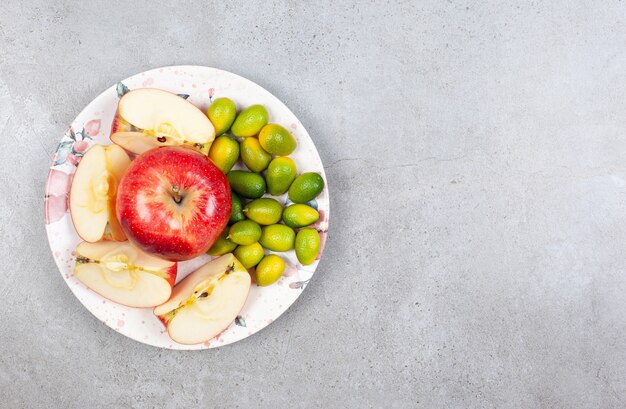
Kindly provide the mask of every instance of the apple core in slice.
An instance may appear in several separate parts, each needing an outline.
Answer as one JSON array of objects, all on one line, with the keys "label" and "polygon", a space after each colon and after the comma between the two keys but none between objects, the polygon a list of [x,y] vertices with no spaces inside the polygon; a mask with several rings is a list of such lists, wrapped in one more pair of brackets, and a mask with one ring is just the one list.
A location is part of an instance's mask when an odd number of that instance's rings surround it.
[{"label": "apple core in slice", "polygon": [[206,155],[207,155],[210,149],[211,143],[192,143],[182,140],[175,139],[162,136],[157,138],[153,135],[146,133],[134,131],[125,131],[123,132],[115,132],[110,136],[111,141],[130,152],[137,154],[141,154],[154,148],[166,146],[185,146],[196,150]]},{"label": "apple core in slice", "polygon": [[209,262],[188,276],[175,287],[171,297],[168,301],[154,309],[154,313],[164,322],[172,339],[180,344],[196,344],[211,339],[228,327],[235,319],[243,307],[249,292],[251,281],[249,273],[233,255],[229,253]]},{"label": "apple core in slice", "polygon": [[176,263],[166,261],[150,255],[133,246],[128,241],[123,243],[108,241],[95,243],[83,242],[76,247],[77,259],[74,273],[76,277],[88,287],[109,300],[131,307],[152,307],[162,303],[170,297],[175,279],[177,268]]}]

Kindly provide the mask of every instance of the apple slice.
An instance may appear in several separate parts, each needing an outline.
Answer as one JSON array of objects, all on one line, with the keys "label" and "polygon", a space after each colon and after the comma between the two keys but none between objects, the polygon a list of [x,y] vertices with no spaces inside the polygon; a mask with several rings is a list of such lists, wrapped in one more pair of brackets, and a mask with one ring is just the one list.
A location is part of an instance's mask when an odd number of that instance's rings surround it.
[{"label": "apple slice", "polygon": [[207,155],[211,144],[215,136],[214,127],[206,115],[191,103],[177,95],[160,89],[143,88],[130,91],[121,97],[113,123],[110,137],[113,142],[136,154],[140,154],[155,147],[184,145],[195,149]]},{"label": "apple slice", "polygon": [[77,278],[93,291],[112,301],[131,307],[153,307],[162,303],[170,297],[177,273],[177,264],[153,256],[138,249],[128,242],[101,241],[97,243],[81,242],[76,249],[76,263],[74,274]]},{"label": "apple slice", "polygon": [[70,212],[75,229],[82,239],[89,242],[96,242],[104,237],[119,241],[125,241],[126,237],[120,225],[116,215],[116,195],[118,183],[131,162],[127,153],[117,145],[104,146],[100,145],[93,145],[84,155],[75,173],[70,190]]},{"label": "apple slice", "polygon": [[208,156],[208,153],[210,149],[211,143],[199,144],[201,143],[189,143],[185,141],[178,143],[172,139],[162,138],[160,140],[152,135],[145,133],[131,131],[127,132],[117,132],[111,135],[110,140],[128,151],[136,154],[140,154],[157,147],[182,145],[198,151]]},{"label": "apple slice", "polygon": [[192,273],[180,282],[174,289],[171,298],[163,304],[156,307],[154,312],[165,325],[171,338],[175,341],[182,344],[195,344],[203,342],[212,338],[228,327],[235,319],[243,307],[249,292],[251,281],[249,273],[233,255],[229,253],[211,261]]}]

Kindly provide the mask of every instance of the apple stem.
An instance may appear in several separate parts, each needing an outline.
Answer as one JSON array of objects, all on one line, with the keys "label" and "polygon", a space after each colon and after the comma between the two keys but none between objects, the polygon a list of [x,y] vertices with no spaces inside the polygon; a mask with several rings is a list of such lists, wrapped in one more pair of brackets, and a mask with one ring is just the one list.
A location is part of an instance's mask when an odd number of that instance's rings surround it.
[{"label": "apple stem", "polygon": [[180,204],[182,200],[182,196],[179,193],[179,189],[178,185],[174,185],[172,186],[172,190],[174,201],[178,204]]}]

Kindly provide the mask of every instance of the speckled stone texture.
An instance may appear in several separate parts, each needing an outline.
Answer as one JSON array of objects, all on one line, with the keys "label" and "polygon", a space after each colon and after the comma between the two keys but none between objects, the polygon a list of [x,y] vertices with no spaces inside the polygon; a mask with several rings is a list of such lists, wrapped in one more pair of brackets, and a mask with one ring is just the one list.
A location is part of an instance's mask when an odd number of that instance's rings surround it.
[{"label": "speckled stone texture", "polygon": [[[0,95],[1,163],[0,229],[1,235],[0,408],[170,408],[193,407],[242,408],[624,408],[626,399],[626,3],[618,1],[482,2],[303,2],[159,2],[7,0],[0,8]],[[175,64],[207,65],[233,71],[269,89],[297,114],[318,146],[330,183],[332,219],[325,255],[311,284],[289,311],[265,330],[239,343],[214,350],[190,353],[155,349],[127,339],[101,324],[75,299],[56,270],[43,225],[43,192],[49,160],[65,128],[89,101],[117,80],[150,68]]]}]

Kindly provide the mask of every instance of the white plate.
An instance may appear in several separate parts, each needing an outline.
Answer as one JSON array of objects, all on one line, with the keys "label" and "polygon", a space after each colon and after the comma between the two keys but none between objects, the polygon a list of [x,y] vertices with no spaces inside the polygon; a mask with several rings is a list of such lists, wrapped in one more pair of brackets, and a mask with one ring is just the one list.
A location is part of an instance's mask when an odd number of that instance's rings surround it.
[{"label": "white plate", "polygon": [[[97,97],[78,115],[62,138],[50,167],[45,196],[45,219],[47,234],[54,258],[62,276],[74,294],[86,308],[105,324],[116,331],[137,341],[158,347],[174,349],[207,349],[229,344],[250,336],[274,321],[297,299],[312,277],[319,261],[305,267],[299,264],[293,251],[281,254],[288,261],[284,276],[274,285],[267,287],[253,286],[245,306],[235,322],[215,338],[202,344],[194,345],[181,345],[171,340],[161,322],[153,315],[152,310],[126,307],[112,302],[91,291],[74,277],[75,247],[81,241],[73,226],[67,204],[72,176],[81,157],[88,147],[95,143],[106,145],[110,144],[109,133],[120,95],[129,89],[150,87],[164,89],[175,93],[188,95],[188,100],[205,112],[213,99],[224,96],[234,100],[239,109],[255,104],[262,104],[267,108],[271,122],[281,124],[290,130],[298,141],[298,147],[291,156],[296,163],[299,173],[311,171],[317,172],[326,180],[322,163],[312,140],[296,116],[276,97],[252,81],[219,69],[197,66],[175,66],[155,69],[134,75],[109,88]],[[320,257],[325,243],[329,218],[329,199],[327,185],[315,201],[321,218],[314,226],[320,231],[321,243]],[[211,256],[203,256],[179,264],[178,282],[198,266],[210,260]],[[285,196],[278,199],[286,202]]]}]

